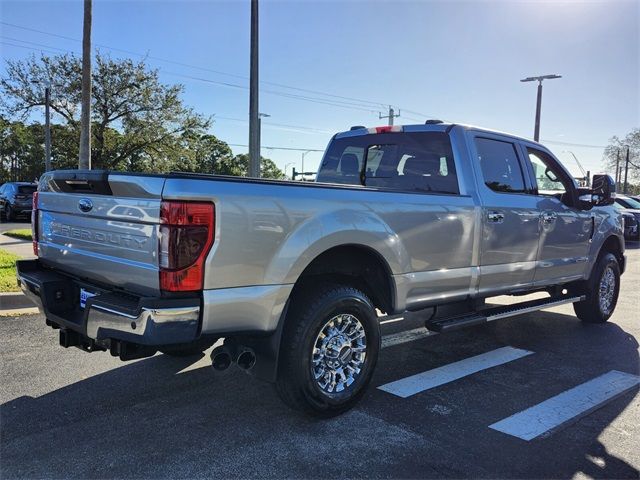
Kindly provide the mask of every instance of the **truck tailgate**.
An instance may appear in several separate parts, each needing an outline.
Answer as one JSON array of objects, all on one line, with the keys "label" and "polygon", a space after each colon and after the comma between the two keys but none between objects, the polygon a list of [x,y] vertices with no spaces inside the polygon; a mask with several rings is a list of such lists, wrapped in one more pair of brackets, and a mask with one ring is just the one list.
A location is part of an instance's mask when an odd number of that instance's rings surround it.
[{"label": "truck tailgate", "polygon": [[91,282],[142,295],[157,295],[159,291],[158,256],[158,238],[161,196],[165,178],[161,177],[125,175],[102,172],[80,174],[76,171],[51,173],[41,181],[37,210],[38,255],[42,263]]}]

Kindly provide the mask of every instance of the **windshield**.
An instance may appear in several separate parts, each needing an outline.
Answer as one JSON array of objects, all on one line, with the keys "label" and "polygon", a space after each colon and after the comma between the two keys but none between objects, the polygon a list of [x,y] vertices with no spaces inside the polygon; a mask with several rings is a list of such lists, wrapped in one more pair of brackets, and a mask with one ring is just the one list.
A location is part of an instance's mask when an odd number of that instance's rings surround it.
[{"label": "windshield", "polygon": [[637,201],[631,198],[617,198],[616,201],[618,203],[624,207],[634,209],[640,209],[640,202]]},{"label": "windshield", "polygon": [[21,194],[32,194],[37,190],[37,186],[33,185],[34,186],[30,185],[24,186],[18,186],[18,193]]}]

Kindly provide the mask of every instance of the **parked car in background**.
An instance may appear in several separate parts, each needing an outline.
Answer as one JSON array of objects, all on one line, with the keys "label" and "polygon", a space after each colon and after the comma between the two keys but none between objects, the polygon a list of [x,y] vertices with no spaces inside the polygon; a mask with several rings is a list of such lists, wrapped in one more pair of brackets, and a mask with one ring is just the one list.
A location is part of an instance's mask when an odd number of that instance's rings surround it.
[{"label": "parked car in background", "polygon": [[640,202],[640,195],[636,195],[634,196],[630,196],[630,198],[631,198],[639,202]]},{"label": "parked car in background", "polygon": [[[622,195],[616,195],[614,206],[623,212],[625,224],[625,239],[630,240],[640,240],[640,229],[638,225],[640,222],[640,201],[628,196]],[[629,218],[631,216],[635,217],[633,219]]]},{"label": "parked car in background", "polygon": [[639,240],[640,234],[639,223],[635,216],[631,213],[621,210],[623,215],[624,229],[624,236],[625,240],[630,241],[635,241]]},{"label": "parked car in background", "polygon": [[13,221],[20,215],[30,215],[32,208],[33,194],[37,189],[37,184],[26,182],[8,182],[0,186],[0,217],[8,221]]}]

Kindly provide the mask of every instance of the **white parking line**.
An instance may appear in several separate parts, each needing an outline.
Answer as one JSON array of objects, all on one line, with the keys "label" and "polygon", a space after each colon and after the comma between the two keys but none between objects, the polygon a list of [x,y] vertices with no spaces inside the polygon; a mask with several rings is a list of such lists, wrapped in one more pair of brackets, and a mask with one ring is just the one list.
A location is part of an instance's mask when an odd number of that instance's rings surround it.
[{"label": "white parking line", "polygon": [[380,386],[378,388],[398,396],[405,398],[421,392],[459,379],[486,369],[506,363],[532,354],[534,352],[510,347],[504,347],[486,353],[469,358],[408,377]]},{"label": "white parking line", "polygon": [[398,318],[395,318],[381,321],[379,322],[382,326],[382,324],[386,324],[398,322],[404,320],[403,316]]},{"label": "white parking line", "polygon": [[640,377],[626,373],[613,370],[605,374],[575,387],[525,410],[493,424],[489,428],[529,441],[539,436],[557,429],[588,414],[640,384]]},{"label": "white parking line", "polygon": [[426,328],[422,327],[423,328],[418,328],[401,332],[394,334],[383,336],[381,343],[381,348],[385,348],[413,341],[430,336],[437,335],[437,332],[429,332]]}]

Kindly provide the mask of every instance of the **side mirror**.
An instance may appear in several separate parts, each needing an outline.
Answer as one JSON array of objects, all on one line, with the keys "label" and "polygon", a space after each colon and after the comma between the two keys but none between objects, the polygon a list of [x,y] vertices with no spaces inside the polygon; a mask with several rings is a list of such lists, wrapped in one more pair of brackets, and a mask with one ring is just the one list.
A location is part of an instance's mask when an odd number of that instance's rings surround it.
[{"label": "side mirror", "polygon": [[593,204],[596,206],[610,205],[614,203],[616,188],[615,180],[610,175],[602,174],[593,176],[592,188]]}]

